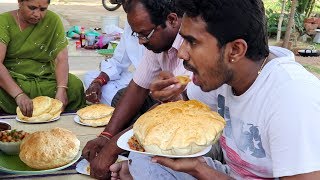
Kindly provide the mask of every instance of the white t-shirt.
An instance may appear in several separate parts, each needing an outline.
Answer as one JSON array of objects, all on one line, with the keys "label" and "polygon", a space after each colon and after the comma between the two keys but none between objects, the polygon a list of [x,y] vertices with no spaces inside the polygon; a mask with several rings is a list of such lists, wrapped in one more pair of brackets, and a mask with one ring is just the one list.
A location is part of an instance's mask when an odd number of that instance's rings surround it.
[{"label": "white t-shirt", "polygon": [[231,176],[238,178],[254,179],[257,178],[274,178],[306,173],[320,170],[320,102],[320,81],[300,65],[294,61],[294,56],[291,52],[278,47],[270,47],[270,51],[278,57],[266,64],[261,73],[251,87],[243,94],[239,96],[234,96],[229,85],[224,85],[217,90],[206,93],[196,93],[202,90],[198,87],[192,86],[188,86],[188,95],[190,99],[199,99],[210,105],[213,109],[217,109],[220,114],[223,115],[227,123],[220,141],[227,164],[231,170]]}]

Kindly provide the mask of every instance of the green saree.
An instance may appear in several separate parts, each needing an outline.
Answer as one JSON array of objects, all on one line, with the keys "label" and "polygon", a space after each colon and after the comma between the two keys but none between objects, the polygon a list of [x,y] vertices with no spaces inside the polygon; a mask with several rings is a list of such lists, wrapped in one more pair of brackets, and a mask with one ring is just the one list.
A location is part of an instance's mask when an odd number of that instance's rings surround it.
[{"label": "green saree", "polygon": [[[57,87],[55,72],[55,59],[59,52],[67,46],[68,42],[65,36],[63,25],[58,15],[48,10],[46,15],[38,24],[28,27],[21,32],[13,16],[8,12],[0,14],[0,41],[8,46],[4,61],[4,65],[8,70],[11,76],[24,92],[31,98],[43,95],[54,98],[56,93]],[[84,106],[85,102],[83,85],[80,79],[69,73],[68,80],[68,91],[67,91],[69,102],[66,108],[67,111],[74,111]],[[6,92],[0,88],[0,108],[7,113],[15,114],[17,106],[14,99]]]}]

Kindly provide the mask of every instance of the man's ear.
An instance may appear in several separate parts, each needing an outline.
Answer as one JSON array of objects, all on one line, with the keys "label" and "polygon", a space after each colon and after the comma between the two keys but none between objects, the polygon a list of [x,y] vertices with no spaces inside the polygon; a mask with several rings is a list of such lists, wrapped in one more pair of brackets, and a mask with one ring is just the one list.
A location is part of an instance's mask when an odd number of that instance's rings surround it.
[{"label": "man's ear", "polygon": [[247,51],[247,44],[245,40],[241,39],[237,39],[233,41],[229,43],[228,42],[228,46],[229,52],[228,50],[229,61],[233,63],[238,61],[244,57]]},{"label": "man's ear", "polygon": [[180,27],[179,19],[176,13],[170,13],[169,15],[168,13],[167,20],[167,25],[169,25],[174,28],[176,27]]}]

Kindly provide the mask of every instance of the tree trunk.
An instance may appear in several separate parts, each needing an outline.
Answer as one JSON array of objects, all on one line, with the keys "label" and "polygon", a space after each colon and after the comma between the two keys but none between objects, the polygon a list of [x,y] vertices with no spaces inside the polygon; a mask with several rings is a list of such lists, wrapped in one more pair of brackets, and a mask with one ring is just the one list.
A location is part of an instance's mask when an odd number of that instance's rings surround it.
[{"label": "tree trunk", "polygon": [[291,4],[291,8],[289,18],[289,20],[286,32],[285,33],[284,41],[283,42],[282,47],[286,48],[290,48],[288,47],[290,39],[291,31],[294,25],[294,16],[296,8],[298,1],[299,0],[292,0]]},{"label": "tree trunk", "polygon": [[278,23],[277,32],[276,42],[279,42],[281,38],[282,28],[282,24],[284,16],[284,12],[285,8],[286,0],[282,0],[281,12]]}]

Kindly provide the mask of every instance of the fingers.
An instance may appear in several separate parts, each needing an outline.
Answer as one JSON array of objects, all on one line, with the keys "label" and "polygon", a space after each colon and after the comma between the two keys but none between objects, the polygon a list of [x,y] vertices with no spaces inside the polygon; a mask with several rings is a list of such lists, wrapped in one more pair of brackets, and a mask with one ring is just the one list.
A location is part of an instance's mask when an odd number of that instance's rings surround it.
[{"label": "fingers", "polygon": [[170,158],[163,157],[157,156],[153,157],[151,160],[152,162],[160,164],[164,166],[169,167],[173,169],[176,169],[174,168],[175,166],[175,160]]},{"label": "fingers", "polygon": [[89,153],[88,158],[89,156],[88,160],[89,162],[95,158],[97,157],[98,153],[97,148],[95,148],[91,149],[91,151]]},{"label": "fingers", "polygon": [[111,176],[112,178],[110,179],[120,179],[119,173],[121,169],[122,165],[121,163],[115,163],[111,165],[109,169],[111,172]]},{"label": "fingers", "polygon": [[89,161],[90,149],[91,151],[90,147],[87,147],[88,143],[82,151],[82,155],[85,159]]},{"label": "fingers", "polygon": [[[110,172],[102,171],[94,171],[92,168],[90,171],[90,176],[97,179],[108,179],[110,178],[111,174]],[[101,173],[101,172],[105,172],[106,173]]]},{"label": "fingers", "polygon": [[102,94],[101,90],[101,86],[97,83],[92,83],[86,91],[85,99],[90,102],[95,103],[100,103],[101,95]]},{"label": "fingers", "polygon": [[[173,85],[160,90],[156,90],[152,91],[151,96],[155,99],[163,102],[168,101],[174,101],[180,99],[180,94],[184,91],[185,86],[181,86],[180,84],[175,84],[177,85]],[[179,98],[177,98],[178,96]]]},{"label": "fingers", "polygon": [[100,101],[100,99],[97,93],[96,92],[92,92],[88,94],[86,94],[86,100],[93,103],[99,103]]},{"label": "fingers", "polygon": [[16,101],[16,102],[19,107],[21,111],[24,116],[31,117],[32,115],[33,109],[33,105],[32,101],[27,95],[23,94],[23,95],[17,98]]},{"label": "fingers", "polygon": [[26,116],[28,117],[32,117],[33,109],[33,105],[31,100],[31,103],[27,103],[26,108]]}]

